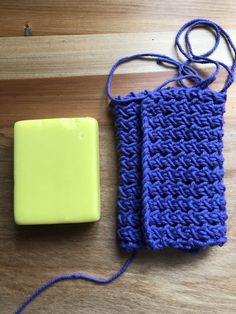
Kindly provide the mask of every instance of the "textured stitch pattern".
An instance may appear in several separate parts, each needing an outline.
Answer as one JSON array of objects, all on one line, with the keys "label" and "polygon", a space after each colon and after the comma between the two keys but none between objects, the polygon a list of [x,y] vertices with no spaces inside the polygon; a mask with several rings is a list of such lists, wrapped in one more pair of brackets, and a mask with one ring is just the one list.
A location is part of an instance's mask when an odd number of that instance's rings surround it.
[{"label": "textured stitch pattern", "polygon": [[148,248],[156,250],[167,247],[189,250],[195,250],[218,244],[223,245],[226,241],[226,205],[224,193],[225,189],[223,182],[223,157],[222,153],[223,143],[223,116],[227,94],[214,92],[208,89],[203,90],[196,88],[177,88],[172,87],[150,92],[138,102],[133,100],[138,95],[131,94],[121,99],[111,103],[115,116],[118,139],[118,148],[120,159],[120,177],[118,207],[118,236],[122,247],[126,250]]},{"label": "textured stitch pattern", "polygon": [[119,139],[118,147],[120,166],[120,175],[119,194],[117,202],[119,210],[118,215],[119,226],[117,231],[121,246],[128,250],[134,250],[144,246],[143,235],[141,231],[142,221],[141,215],[142,201],[142,187],[140,183],[142,182],[141,159],[141,155],[142,145],[141,141],[142,137],[141,124],[141,102],[128,101],[127,103],[119,105],[120,104],[115,103],[113,108],[115,115],[115,123]]}]

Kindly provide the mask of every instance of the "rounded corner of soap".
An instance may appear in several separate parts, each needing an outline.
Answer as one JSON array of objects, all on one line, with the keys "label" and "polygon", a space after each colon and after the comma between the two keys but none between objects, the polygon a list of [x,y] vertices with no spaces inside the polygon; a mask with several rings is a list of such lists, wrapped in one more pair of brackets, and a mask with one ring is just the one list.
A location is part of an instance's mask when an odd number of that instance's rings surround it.
[{"label": "rounded corner of soap", "polygon": [[94,220],[94,222],[96,222],[100,221],[101,217],[101,213],[99,210],[99,212],[96,216]]},{"label": "rounded corner of soap", "polygon": [[91,125],[96,126],[94,127],[98,128],[98,120],[93,117],[86,117],[87,121],[89,121]]},{"label": "rounded corner of soap", "polygon": [[20,133],[25,130],[28,126],[28,122],[31,120],[19,120],[21,121],[16,121],[14,124],[14,135],[17,135],[19,131],[19,133]]},{"label": "rounded corner of soap", "polygon": [[14,124],[14,130],[15,130],[20,127],[24,124],[24,121],[20,120],[21,121],[16,121]]},{"label": "rounded corner of soap", "polygon": [[96,218],[95,222],[97,222],[101,220],[101,215],[100,215]]},{"label": "rounded corner of soap", "polygon": [[15,212],[14,214],[14,221],[16,225],[24,225],[25,224],[21,217],[19,217]]}]

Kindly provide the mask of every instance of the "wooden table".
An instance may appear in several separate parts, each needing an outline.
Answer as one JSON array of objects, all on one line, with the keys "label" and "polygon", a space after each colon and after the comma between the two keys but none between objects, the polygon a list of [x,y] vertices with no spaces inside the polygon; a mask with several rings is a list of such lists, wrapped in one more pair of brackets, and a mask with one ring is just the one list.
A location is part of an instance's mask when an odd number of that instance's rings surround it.
[{"label": "wooden table", "polygon": [[[176,56],[173,46],[175,33],[183,23],[194,17],[204,17],[212,19],[225,27],[236,40],[236,6],[235,1],[162,1],[147,0],[143,1],[108,0],[90,1],[57,0],[25,1],[2,0],[0,6],[0,110],[0,313],[12,313],[25,298],[44,282],[61,273],[80,272],[106,278],[118,270],[128,256],[119,249],[116,237],[117,160],[114,131],[105,93],[105,85],[108,72],[113,62],[119,57],[136,52],[155,51]],[[196,254],[189,254],[179,251],[165,250],[158,252],[140,252],[135,262],[123,276],[111,285],[99,286],[83,281],[62,282],[47,291],[31,304],[25,313],[210,313],[236,313],[236,162],[236,84],[229,90],[225,122],[225,179],[229,217],[228,222],[228,242],[223,248],[215,247]],[[102,220],[96,224],[17,227],[13,224],[13,191],[12,167],[13,159],[13,122],[23,119],[62,117],[75,117],[90,116],[97,118],[100,125]],[[121,67],[114,79],[113,94],[124,94],[130,90],[140,90],[144,88],[153,88],[172,75],[171,71],[157,66],[154,62],[133,62]],[[205,49],[213,42],[210,34],[200,30],[194,32],[192,37],[198,49]],[[26,21],[32,24],[33,37],[23,37],[23,29]],[[229,61],[229,56],[222,46],[214,56]],[[219,88],[223,82],[223,75],[215,86]]]}]

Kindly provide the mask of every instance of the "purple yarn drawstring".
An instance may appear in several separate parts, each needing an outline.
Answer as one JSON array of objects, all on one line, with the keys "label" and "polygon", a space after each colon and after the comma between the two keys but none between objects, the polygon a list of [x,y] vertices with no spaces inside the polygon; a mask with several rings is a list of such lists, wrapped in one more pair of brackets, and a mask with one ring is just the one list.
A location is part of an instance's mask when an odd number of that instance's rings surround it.
[{"label": "purple yarn drawstring", "polygon": [[[207,19],[203,19],[199,18],[200,19],[195,19],[190,21],[182,26],[178,32],[176,36],[175,43],[179,50],[186,58],[189,62],[198,63],[202,64],[211,63],[215,64],[216,69],[207,79],[203,81],[204,86],[207,86],[213,82],[216,78],[219,71],[220,66],[224,67],[228,73],[228,77],[224,86],[220,92],[226,92],[226,91],[234,81],[234,73],[236,66],[236,48],[229,35],[222,27],[215,23]],[[202,26],[213,29],[215,33],[216,40],[214,46],[208,51],[203,54],[199,55],[194,54],[192,46],[190,42],[189,34],[194,28]],[[213,60],[207,57],[215,51],[219,45],[221,36],[225,39],[227,43],[233,52],[233,62],[231,67],[228,67],[225,63],[218,61]],[[185,51],[180,43],[180,37],[186,29],[185,37],[185,41],[187,52]]]},{"label": "purple yarn drawstring", "polygon": [[133,261],[135,257],[136,253],[135,250],[132,254],[126,261],[119,271],[114,275],[106,279],[98,278],[91,276],[79,273],[66,274],[62,275],[56,277],[44,284],[28,297],[19,307],[16,311],[15,314],[20,314],[27,306],[29,304],[39,295],[44,291],[53,285],[59,282],[64,280],[77,279],[81,279],[93,282],[99,284],[106,284],[111,282],[115,280],[119,277],[126,271],[128,267]]},{"label": "purple yarn drawstring", "polygon": [[[198,19],[194,19],[183,25],[178,32],[175,39],[175,44],[179,50],[187,59],[184,63],[161,54],[152,53],[142,53],[124,57],[116,61],[112,67],[109,74],[106,87],[107,94],[110,100],[116,101],[117,99],[111,95],[111,84],[114,73],[116,69],[120,64],[136,59],[149,58],[153,58],[157,60],[157,62],[169,63],[176,66],[178,75],[176,78],[171,78],[165,81],[162,85],[157,88],[157,90],[174,81],[178,81],[182,87],[188,87],[181,81],[185,78],[194,80],[193,86],[203,89],[207,88],[216,79],[221,67],[223,67],[228,73],[228,77],[224,86],[220,92],[224,93],[234,81],[234,73],[236,66],[236,48],[227,32],[217,24],[209,20],[200,18]],[[216,40],[214,46],[206,52],[200,55],[195,55],[189,37],[191,31],[195,28],[200,26],[211,27],[215,32]],[[208,58],[208,56],[214,52],[219,46],[221,36],[224,37],[229,46],[233,51],[233,62],[231,67],[227,66],[225,63]],[[191,62],[201,64],[215,64],[215,71],[209,75],[206,79],[203,79],[195,69],[188,64]],[[180,37],[186,29],[185,37],[185,41],[187,52],[184,49],[180,43]],[[146,95],[140,96],[139,94],[138,98],[142,98]],[[189,75],[191,71],[192,75]],[[120,98],[119,101],[123,101]]]},{"label": "purple yarn drawstring", "polygon": [[[175,78],[171,78],[165,81],[161,86],[161,87],[156,88],[158,89],[174,81],[180,81],[180,82],[184,79],[189,79],[189,78],[197,80],[195,81],[197,82],[202,81],[202,79],[198,74],[195,69],[186,64],[184,64],[177,60],[175,60],[165,55],[153,53],[151,52],[149,53],[142,53],[124,57],[115,62],[112,67],[109,74],[106,87],[106,91],[108,96],[111,100],[116,101],[116,98],[111,95],[111,84],[114,73],[118,66],[123,63],[133,60],[138,59],[148,58],[152,58],[158,62],[156,63],[168,63],[174,65],[178,69],[178,73],[181,72],[180,75]],[[190,72],[193,74],[186,74]]]}]

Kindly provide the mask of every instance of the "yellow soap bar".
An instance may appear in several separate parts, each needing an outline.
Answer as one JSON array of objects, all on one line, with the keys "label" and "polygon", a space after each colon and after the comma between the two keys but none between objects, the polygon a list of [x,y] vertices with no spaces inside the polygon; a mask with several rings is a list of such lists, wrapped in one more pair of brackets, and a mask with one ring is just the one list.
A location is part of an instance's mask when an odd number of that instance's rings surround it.
[{"label": "yellow soap bar", "polygon": [[99,220],[100,216],[100,193],[99,170],[99,152],[98,123],[94,118],[73,118],[51,119],[19,121],[15,123],[14,132],[14,213],[15,223],[20,225],[74,223],[91,222]]}]

